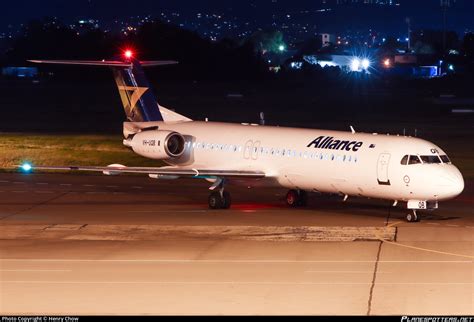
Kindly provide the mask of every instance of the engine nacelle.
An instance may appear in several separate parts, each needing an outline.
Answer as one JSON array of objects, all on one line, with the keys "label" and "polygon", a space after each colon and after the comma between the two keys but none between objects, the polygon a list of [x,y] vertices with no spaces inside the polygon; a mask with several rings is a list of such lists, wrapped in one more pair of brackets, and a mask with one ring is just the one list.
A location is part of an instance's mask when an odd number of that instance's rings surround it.
[{"label": "engine nacelle", "polygon": [[179,158],[185,152],[185,140],[183,136],[177,132],[157,130],[146,130],[148,131],[143,131],[136,134],[131,138],[124,141],[124,145],[131,147],[134,152],[142,156],[153,159],[162,160]]}]

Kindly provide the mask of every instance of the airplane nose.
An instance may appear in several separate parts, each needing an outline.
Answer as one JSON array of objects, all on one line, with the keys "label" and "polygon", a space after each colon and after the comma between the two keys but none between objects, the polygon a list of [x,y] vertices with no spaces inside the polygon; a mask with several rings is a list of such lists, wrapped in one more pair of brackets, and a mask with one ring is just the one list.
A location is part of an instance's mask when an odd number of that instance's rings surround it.
[{"label": "airplane nose", "polygon": [[456,173],[454,176],[453,185],[453,192],[455,195],[456,196],[462,193],[464,189],[465,185],[463,177],[460,171],[456,168],[455,167]]},{"label": "airplane nose", "polygon": [[448,169],[443,176],[443,183],[442,185],[446,188],[445,192],[446,198],[453,198],[461,194],[465,186],[463,177],[460,171],[454,166],[453,166]]}]

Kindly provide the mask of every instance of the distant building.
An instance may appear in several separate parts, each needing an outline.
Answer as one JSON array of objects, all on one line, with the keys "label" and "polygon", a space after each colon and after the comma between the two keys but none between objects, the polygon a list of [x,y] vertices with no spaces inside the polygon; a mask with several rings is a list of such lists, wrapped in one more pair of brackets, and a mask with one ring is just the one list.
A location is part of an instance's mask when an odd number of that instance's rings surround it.
[{"label": "distant building", "polygon": [[332,34],[325,33],[321,33],[323,34],[320,34],[321,38],[321,47],[326,47],[336,43],[336,36]]},{"label": "distant building", "polygon": [[24,78],[34,78],[38,76],[38,68],[36,67],[5,67],[3,68],[2,69],[2,75],[7,77]]},{"label": "distant building", "polygon": [[[390,5],[388,6],[395,5],[400,5],[400,0],[335,0],[335,1],[337,5],[350,4],[374,5]],[[326,0],[325,3],[330,3],[331,1],[330,0]]]}]

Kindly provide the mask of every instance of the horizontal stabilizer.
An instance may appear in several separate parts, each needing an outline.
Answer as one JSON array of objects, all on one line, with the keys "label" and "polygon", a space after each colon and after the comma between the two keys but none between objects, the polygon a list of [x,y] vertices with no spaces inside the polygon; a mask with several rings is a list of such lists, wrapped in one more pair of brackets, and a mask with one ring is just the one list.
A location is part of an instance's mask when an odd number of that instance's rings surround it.
[{"label": "horizontal stabilizer", "polygon": [[[124,67],[126,68],[134,66],[132,62],[117,61],[109,60],[94,61],[86,60],[28,60],[29,62],[36,63],[52,64],[73,65],[100,66],[117,67]],[[140,65],[143,67],[148,67],[159,66],[179,64],[177,61],[140,61]]]}]

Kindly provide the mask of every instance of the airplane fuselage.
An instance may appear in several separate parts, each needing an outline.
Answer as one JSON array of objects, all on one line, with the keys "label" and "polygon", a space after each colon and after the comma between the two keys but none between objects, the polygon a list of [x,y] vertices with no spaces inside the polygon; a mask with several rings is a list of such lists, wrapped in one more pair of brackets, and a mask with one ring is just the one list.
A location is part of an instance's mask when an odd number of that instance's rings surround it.
[{"label": "airplane fuselage", "polygon": [[[447,158],[443,150],[431,142],[417,138],[394,135],[388,135],[266,126],[193,121],[177,123],[151,122],[145,123],[147,127],[157,126],[158,131],[174,131],[180,133],[186,141],[184,154],[180,158],[164,160],[171,165],[184,168],[215,169],[229,169],[247,171],[264,171],[267,177],[261,183],[278,185],[285,188],[301,190],[404,201],[438,201],[455,197],[464,189],[464,183],[461,173],[449,160],[442,163],[440,156]],[[154,131],[149,131],[150,139],[139,141],[136,153],[153,158],[155,150],[160,147],[150,145],[150,140],[155,136]],[[409,156],[417,156],[421,162],[408,164]],[[247,185],[256,185],[255,180],[251,183],[241,180]],[[435,162],[422,162],[423,158]],[[132,123],[140,128],[141,123]]]}]

